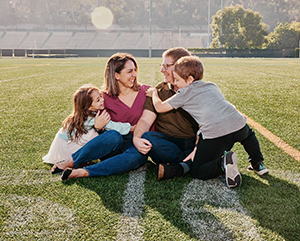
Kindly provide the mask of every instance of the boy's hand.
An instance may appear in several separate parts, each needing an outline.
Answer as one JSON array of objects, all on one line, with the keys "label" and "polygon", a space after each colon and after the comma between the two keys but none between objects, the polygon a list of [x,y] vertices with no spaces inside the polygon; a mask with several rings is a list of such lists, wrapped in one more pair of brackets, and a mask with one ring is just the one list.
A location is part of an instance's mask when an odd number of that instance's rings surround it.
[{"label": "boy's hand", "polygon": [[182,161],[185,162],[189,160],[195,161],[194,160],[194,158],[197,148],[196,146],[193,151]]},{"label": "boy's hand", "polygon": [[149,88],[146,92],[146,96],[151,97],[152,97],[153,93],[158,91],[157,90],[156,88]]}]

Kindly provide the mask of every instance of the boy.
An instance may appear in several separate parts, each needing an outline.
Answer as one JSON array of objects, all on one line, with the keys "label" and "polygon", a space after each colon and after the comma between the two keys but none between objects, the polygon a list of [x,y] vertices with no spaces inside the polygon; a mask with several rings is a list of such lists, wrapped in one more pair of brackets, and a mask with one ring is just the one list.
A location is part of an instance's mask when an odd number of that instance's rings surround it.
[{"label": "boy", "polygon": [[240,186],[242,181],[237,165],[238,163],[237,155],[233,152],[228,152],[223,156],[225,150],[233,146],[235,142],[240,142],[248,154],[251,164],[247,169],[255,172],[260,175],[268,174],[268,170],[264,166],[262,153],[261,153],[258,141],[253,131],[246,123],[246,118],[239,113],[234,106],[227,101],[217,86],[212,83],[202,81],[203,75],[203,67],[198,57],[194,56],[187,56],[179,59],[175,64],[173,68],[174,80],[174,85],[179,89],[175,95],[163,102],[159,98],[155,89],[151,89],[148,93],[152,98],[156,111],[160,113],[176,109],[180,107],[186,111],[196,120],[200,127],[197,134],[198,141],[194,150],[182,163],[160,164],[159,169],[159,179],[167,179],[176,176],[181,176],[190,170],[192,177],[204,180],[216,177],[224,173],[226,178],[226,183],[229,188],[235,188]]}]

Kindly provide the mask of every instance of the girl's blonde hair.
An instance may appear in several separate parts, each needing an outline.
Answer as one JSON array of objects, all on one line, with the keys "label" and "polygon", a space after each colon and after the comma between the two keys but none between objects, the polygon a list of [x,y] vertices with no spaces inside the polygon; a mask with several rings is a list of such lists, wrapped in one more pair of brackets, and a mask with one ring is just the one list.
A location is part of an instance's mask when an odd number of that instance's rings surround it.
[{"label": "girl's blonde hair", "polygon": [[82,135],[87,133],[87,131],[84,126],[84,122],[87,120],[88,116],[96,116],[89,109],[93,101],[91,94],[93,91],[97,91],[100,93],[102,92],[96,87],[90,84],[89,84],[81,86],[74,94],[73,97],[73,110],[71,114],[62,122],[63,130],[66,131],[71,141],[76,140]]},{"label": "girl's blonde hair", "polygon": [[[108,61],[107,61],[105,69],[105,74],[104,89],[107,93],[109,95],[114,96],[118,96],[119,94],[119,90],[118,83],[115,77],[115,73],[121,74],[120,73],[124,68],[125,65],[127,61],[132,61],[134,64],[138,75],[138,66],[136,61],[132,55],[128,53],[117,53],[113,55],[112,55]],[[133,86],[133,90],[138,91],[140,87],[140,85],[137,79],[137,77],[134,81]]]}]

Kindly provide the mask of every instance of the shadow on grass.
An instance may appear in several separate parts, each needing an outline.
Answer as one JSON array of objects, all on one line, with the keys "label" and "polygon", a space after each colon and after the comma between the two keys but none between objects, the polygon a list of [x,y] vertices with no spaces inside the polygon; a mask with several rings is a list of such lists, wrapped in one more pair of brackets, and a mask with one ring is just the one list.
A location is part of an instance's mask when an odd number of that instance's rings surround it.
[{"label": "shadow on grass", "polygon": [[[145,183],[145,205],[154,210],[160,213],[166,221],[171,223],[175,227],[179,230],[192,238],[196,238],[195,237],[189,224],[184,221],[182,217],[181,203],[182,197],[186,190],[185,189],[186,185],[193,180],[189,174],[184,177],[180,177],[162,181],[158,181],[157,176],[158,167],[153,164],[149,164],[147,169],[147,173]],[[167,234],[168,230],[166,229],[165,225],[161,225],[162,230],[160,231]]]},{"label": "shadow on grass", "polygon": [[[300,196],[299,187],[296,185],[270,175],[259,177],[254,174],[243,175],[243,181],[242,185],[238,190],[239,200],[242,205],[247,211],[251,218],[258,221],[258,225],[263,228],[263,232],[266,236],[270,232],[280,235],[284,239],[289,241],[300,240],[300,200]],[[164,181],[157,181],[157,166],[148,163],[144,186],[145,206],[146,211],[142,215],[144,220],[143,224],[145,227],[145,237],[151,236],[150,230],[154,227],[157,232],[161,235],[168,235],[168,229],[166,223],[179,230],[190,238],[197,238],[193,231],[191,226],[183,218],[181,202],[187,186],[193,180],[188,174],[183,178],[176,178]],[[114,175],[105,177],[89,178],[84,178],[67,181],[65,185],[71,185],[76,184],[92,191],[96,193],[100,198],[104,207],[114,213],[123,214],[124,194],[128,181],[129,173],[119,175]],[[207,204],[217,208],[230,208],[212,201]],[[149,216],[148,209],[160,214],[152,220]],[[225,232],[232,237],[231,232],[224,227]],[[217,218],[211,214],[207,218],[211,219]],[[212,189],[210,194],[200,194],[203,195],[213,195],[214,191]],[[198,203],[202,206],[206,203]],[[150,223],[154,221],[158,224]]]},{"label": "shadow on grass", "polygon": [[123,205],[123,197],[127,182],[128,182],[128,173],[120,175],[114,175],[101,177],[81,178],[68,180],[64,185],[72,185],[75,183],[83,188],[91,190],[97,194],[101,199],[103,205],[110,211],[121,214]]},{"label": "shadow on grass", "polygon": [[291,241],[300,240],[300,194],[298,186],[273,176],[270,174],[259,178],[255,178],[252,176],[243,175],[243,184],[239,191],[240,199],[243,206],[247,209],[250,216],[258,221],[260,226],[280,235],[284,240]]}]

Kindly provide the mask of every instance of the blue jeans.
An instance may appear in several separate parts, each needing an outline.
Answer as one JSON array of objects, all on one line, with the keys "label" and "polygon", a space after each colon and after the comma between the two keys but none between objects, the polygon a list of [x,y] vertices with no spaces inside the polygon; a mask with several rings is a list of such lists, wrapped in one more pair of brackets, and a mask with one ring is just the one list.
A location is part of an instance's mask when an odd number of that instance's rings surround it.
[{"label": "blue jeans", "polygon": [[118,131],[110,130],[96,137],[87,143],[80,149],[72,155],[73,160],[75,166],[97,159],[101,159],[101,162],[94,164],[90,166],[84,167],[89,173],[89,177],[96,176],[105,176],[115,174],[119,174],[127,172],[138,168],[143,165],[147,162],[147,157],[139,152],[134,146],[132,142],[132,134],[121,136]]},{"label": "blue jeans", "polygon": [[171,163],[180,162],[187,156],[192,152],[195,146],[195,142],[196,138],[195,137],[191,138],[177,138],[164,133],[156,132],[149,131],[144,133],[142,137],[148,140],[152,145],[152,147],[148,154],[154,162],[159,163]]}]

